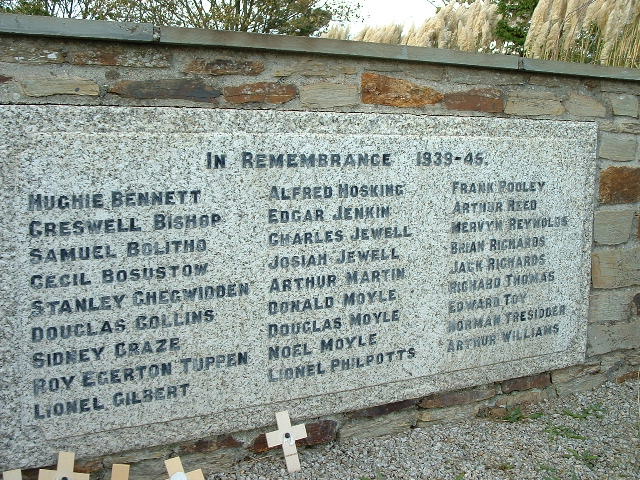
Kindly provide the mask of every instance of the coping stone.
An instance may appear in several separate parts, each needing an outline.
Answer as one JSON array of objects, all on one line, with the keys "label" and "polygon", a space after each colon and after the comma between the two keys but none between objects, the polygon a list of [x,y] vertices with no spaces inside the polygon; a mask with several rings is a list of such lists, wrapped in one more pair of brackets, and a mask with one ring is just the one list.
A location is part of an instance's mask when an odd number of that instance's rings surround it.
[{"label": "coping stone", "polygon": [[149,23],[116,22],[59,18],[53,18],[40,16],[9,14],[0,14],[0,33],[22,34],[32,36],[48,36],[113,40],[132,42],[154,42],[154,26]]}]

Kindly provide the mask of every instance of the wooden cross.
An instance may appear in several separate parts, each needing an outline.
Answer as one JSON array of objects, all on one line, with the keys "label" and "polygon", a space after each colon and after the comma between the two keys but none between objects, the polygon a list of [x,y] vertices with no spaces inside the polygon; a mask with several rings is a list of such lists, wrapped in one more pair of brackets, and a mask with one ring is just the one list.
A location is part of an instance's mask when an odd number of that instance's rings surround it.
[{"label": "wooden cross", "polygon": [[175,457],[165,461],[165,465],[169,475],[169,480],[205,480],[203,473],[201,469],[195,470],[189,473],[185,473],[181,461],[180,457]]},{"label": "wooden cross", "polygon": [[300,471],[301,467],[297,451],[295,441],[308,437],[304,423],[292,427],[288,411],[276,412],[276,418],[278,430],[266,433],[267,444],[269,448],[281,445],[283,450],[287,467],[289,473]]},{"label": "wooden cross", "polygon": [[3,480],[22,480],[21,470],[19,469],[15,469],[17,470],[12,470],[3,472]]},{"label": "wooden cross", "polygon": [[111,480],[128,480],[129,474],[130,466],[126,464],[113,464],[112,469]]},{"label": "wooden cross", "polygon": [[40,469],[38,475],[38,480],[89,480],[89,474],[74,472],[74,464],[75,454],[71,452],[59,452],[57,466],[56,470],[52,470]]}]

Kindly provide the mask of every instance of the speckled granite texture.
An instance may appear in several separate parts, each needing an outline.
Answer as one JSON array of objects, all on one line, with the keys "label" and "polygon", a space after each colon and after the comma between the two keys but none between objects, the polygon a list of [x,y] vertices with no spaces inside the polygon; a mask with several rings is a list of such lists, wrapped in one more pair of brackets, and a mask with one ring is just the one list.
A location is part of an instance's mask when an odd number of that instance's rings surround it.
[{"label": "speckled granite texture", "polygon": [[587,122],[394,115],[107,107],[7,106],[0,117],[0,150],[3,154],[2,225],[3,427],[16,440],[1,462],[22,466],[39,465],[57,447],[95,455],[270,424],[273,412],[286,407],[296,419],[305,419],[568,366],[584,359],[595,168],[596,126]]}]

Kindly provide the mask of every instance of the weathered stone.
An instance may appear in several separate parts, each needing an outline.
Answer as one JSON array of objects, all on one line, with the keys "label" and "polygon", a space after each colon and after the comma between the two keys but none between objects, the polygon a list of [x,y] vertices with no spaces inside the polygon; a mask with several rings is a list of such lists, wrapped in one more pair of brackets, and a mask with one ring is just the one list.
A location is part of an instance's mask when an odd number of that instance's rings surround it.
[{"label": "weathered stone", "polygon": [[615,379],[616,383],[623,383],[630,380],[640,380],[640,370],[634,370],[636,371],[631,371],[624,374],[620,376]]},{"label": "weathered stone", "polygon": [[252,103],[265,103],[280,104],[285,103],[295,98],[297,94],[297,90],[294,85],[269,82],[257,82],[259,83],[246,84],[235,87],[224,87],[224,97],[228,102],[237,104]]},{"label": "weathered stone", "polygon": [[552,372],[552,381],[557,394],[561,396],[594,389],[603,384],[607,379],[606,374],[602,373],[599,364],[589,363],[590,364],[571,367]]},{"label": "weathered stone", "polygon": [[58,49],[42,48],[35,46],[25,45],[18,43],[10,43],[0,42],[0,62],[28,64],[57,64],[65,62],[65,56],[62,50]]},{"label": "weathered stone", "polygon": [[418,107],[435,104],[441,101],[444,97],[441,93],[431,88],[424,86],[420,86],[412,82],[405,80],[369,72],[362,74],[361,88],[362,102],[368,104],[376,104],[403,107]]},{"label": "weathered stone", "polygon": [[640,292],[633,297],[634,313],[635,315],[639,315],[640,317]]},{"label": "weathered stone", "polygon": [[487,406],[479,409],[479,410],[476,416],[480,418],[487,418],[495,420],[502,420],[507,416],[508,412],[507,408],[500,406]]},{"label": "weathered stone", "polygon": [[200,58],[196,58],[182,70],[187,73],[192,73],[214,75],[257,75],[263,72],[265,68],[264,63],[256,61],[221,58],[210,60]]},{"label": "weathered stone", "polygon": [[598,355],[618,350],[624,349],[637,348],[640,344],[640,318],[635,317],[632,321],[606,325],[600,324],[593,324],[589,326],[587,351],[588,355]]},{"label": "weathered stone", "polygon": [[571,93],[568,100],[566,100],[565,105],[566,108],[569,113],[576,116],[591,117],[602,117],[606,116],[606,109],[603,103],[596,99],[590,96],[582,95]]},{"label": "weathered stone", "polygon": [[616,288],[635,285],[640,285],[640,247],[633,247],[631,248],[622,248],[602,250],[598,250],[592,254],[592,282],[594,288]]},{"label": "weathered stone", "polygon": [[501,383],[501,389],[503,393],[510,393],[514,391],[521,391],[535,388],[540,389],[547,387],[551,384],[551,378],[549,372],[522,377],[506,380]]},{"label": "weathered stone", "polygon": [[601,131],[605,131],[617,133],[627,133],[640,134],[640,121],[620,121],[618,118],[613,121],[599,123],[599,128]]},{"label": "weathered stone", "polygon": [[[231,468],[248,456],[248,452],[243,448],[224,448],[212,452],[194,453],[180,456],[186,471],[201,469],[205,472],[217,472]],[[132,477],[137,479],[138,477]]]},{"label": "weathered stone", "polygon": [[409,408],[415,407],[418,403],[418,399],[410,399],[402,401],[372,407],[355,411],[348,414],[349,418],[353,418],[376,417]]},{"label": "weathered stone", "polygon": [[25,80],[20,84],[24,95],[28,96],[37,97],[56,95],[73,95],[96,96],[100,95],[100,89],[97,83],[90,79],[75,77],[42,77]]},{"label": "weathered stone", "polygon": [[634,217],[636,211],[629,209],[622,210],[596,211],[594,217],[594,230],[593,234],[595,242],[602,244],[612,245],[617,244],[624,243],[629,240]]},{"label": "weathered stone", "polygon": [[143,99],[183,99],[198,102],[216,102],[216,98],[220,96],[221,92],[207,85],[200,80],[192,79],[164,79],[160,80],[134,81],[121,81],[114,85],[109,91],[122,96]]},{"label": "weathered stone", "polygon": [[359,103],[359,94],[357,85],[347,85],[328,83],[321,83],[319,84],[307,85],[300,88],[300,100],[303,105],[308,108],[329,108],[356,105]]},{"label": "weathered stone", "polygon": [[556,370],[551,372],[551,379],[553,384],[566,383],[587,376],[601,374],[601,370],[599,361],[591,359],[582,364]]},{"label": "weathered stone", "polygon": [[1,75],[0,76],[0,84],[3,83],[5,83],[12,80],[12,77]]},{"label": "weathered stone", "polygon": [[496,401],[497,406],[511,407],[516,405],[531,404],[537,403],[556,397],[557,395],[554,388],[546,388],[544,389],[535,389],[524,391],[517,391],[511,394],[499,396]]},{"label": "weathered stone", "polygon": [[166,68],[171,66],[171,62],[172,56],[170,52],[157,49],[126,47],[114,47],[90,48],[92,49],[70,51],[67,55],[67,62],[76,65],[95,65],[110,66],[133,67]]},{"label": "weathered stone", "polygon": [[481,111],[495,113],[504,111],[504,104],[501,91],[497,89],[473,89],[468,91],[451,93],[445,94],[444,105],[449,109],[454,110]]},{"label": "weathered stone", "polygon": [[325,77],[334,77],[342,74],[349,75],[355,75],[358,71],[353,65],[337,63],[334,61],[321,62],[317,61],[309,60],[296,63],[276,70],[273,74],[276,77],[286,77],[294,75]]},{"label": "weathered stone", "polygon": [[476,403],[472,404],[458,405],[445,408],[430,409],[419,411],[417,419],[418,421],[417,425],[435,422],[443,422],[456,421],[475,417],[484,405]]},{"label": "weathered stone", "polygon": [[600,137],[599,152],[599,157],[616,161],[633,161],[636,157],[637,140],[635,135],[627,134],[620,134],[605,132],[601,132]]},{"label": "weathered stone", "polygon": [[339,431],[339,439],[343,441],[358,438],[371,438],[399,434],[407,431],[416,424],[417,414],[416,410],[405,410],[370,419],[366,418],[354,419],[342,426]]},{"label": "weathered stone", "polygon": [[560,115],[564,113],[565,109],[559,99],[534,98],[530,98],[519,96],[510,96],[507,101],[504,112],[511,115],[535,116],[546,115]]},{"label": "weathered stone", "polygon": [[447,79],[453,83],[478,85],[521,85],[525,83],[527,79],[526,74],[522,73],[500,72],[502,71],[480,69],[476,68],[454,67],[447,67]]},{"label": "weathered stone", "polygon": [[640,85],[638,85],[638,82],[631,81],[617,80],[603,80],[601,86],[601,91],[629,94],[640,95]]},{"label": "weathered stone", "polygon": [[[337,430],[337,422],[330,420],[322,420],[320,421],[306,424],[307,437],[296,442],[296,445],[301,446],[311,446],[330,442],[335,439]],[[267,445],[265,434],[259,434],[247,448],[249,450],[256,453],[266,452],[269,448]]]},{"label": "weathered stone", "polygon": [[639,112],[639,104],[638,97],[634,95],[612,93],[607,95],[607,96],[612,107],[613,115],[626,116],[638,118]]},{"label": "weathered stone", "polygon": [[74,471],[80,473],[94,473],[103,470],[104,466],[100,458],[94,458],[92,459],[76,459],[74,465]]},{"label": "weathered stone", "polygon": [[636,311],[636,307],[633,299],[636,289],[617,289],[615,290],[596,290],[592,292],[590,298],[589,323],[609,324],[629,321],[632,314],[636,314],[640,315],[640,311]]},{"label": "weathered stone", "polygon": [[640,201],[640,168],[626,167],[610,167],[601,172],[600,179],[600,202],[603,204],[613,204],[634,203]]},{"label": "weathered stone", "polygon": [[424,408],[440,408],[475,402],[487,399],[495,396],[496,390],[494,385],[487,385],[456,391],[432,394],[426,397],[419,402],[419,407]]},{"label": "weathered stone", "polygon": [[575,78],[545,73],[538,74],[533,72],[528,79],[527,84],[547,87],[560,88],[569,86],[575,89],[579,88],[581,84],[580,80]]},{"label": "weathered stone", "polygon": [[209,439],[202,439],[191,442],[180,444],[176,450],[176,455],[182,455],[194,453],[203,453],[212,452],[224,448],[231,448],[242,447],[243,444],[230,435],[227,435],[219,438]]}]

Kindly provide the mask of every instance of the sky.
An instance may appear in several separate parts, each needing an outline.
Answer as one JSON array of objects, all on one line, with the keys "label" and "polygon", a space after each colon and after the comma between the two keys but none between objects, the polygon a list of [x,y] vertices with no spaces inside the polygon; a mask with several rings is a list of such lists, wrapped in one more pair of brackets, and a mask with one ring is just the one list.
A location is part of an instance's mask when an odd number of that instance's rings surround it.
[{"label": "sky", "polygon": [[362,19],[355,22],[350,22],[350,29],[352,34],[359,32],[364,25],[373,25],[377,26],[386,25],[397,23],[404,25],[406,29],[413,24],[421,25],[425,19],[435,14],[435,7],[426,0],[357,0],[352,3],[360,3],[361,7],[360,12]]}]

